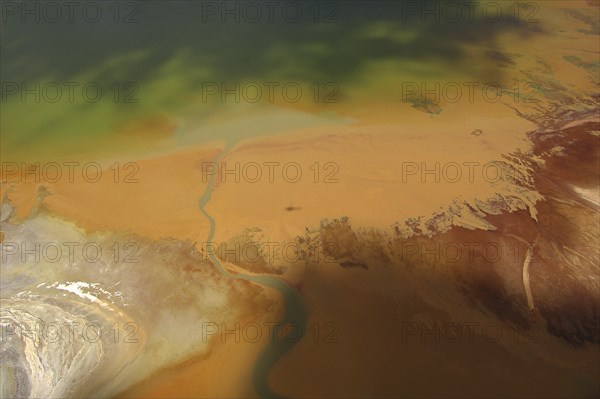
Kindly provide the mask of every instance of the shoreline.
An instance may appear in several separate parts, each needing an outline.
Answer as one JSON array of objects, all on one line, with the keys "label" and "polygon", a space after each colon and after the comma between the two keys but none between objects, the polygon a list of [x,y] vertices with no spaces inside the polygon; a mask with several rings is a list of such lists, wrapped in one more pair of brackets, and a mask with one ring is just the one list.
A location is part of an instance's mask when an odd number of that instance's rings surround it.
[{"label": "shoreline", "polygon": [[[53,215],[70,220],[76,219],[78,226],[83,219],[84,223],[80,227],[89,232],[118,230],[123,226],[127,226],[129,231],[151,239],[170,237],[192,242],[201,242],[206,235],[207,226],[199,227],[200,216],[197,209],[197,200],[201,195],[188,196],[189,204],[185,205],[178,205],[171,202],[175,198],[167,194],[171,192],[188,191],[190,186],[197,187],[202,178],[198,154],[198,149],[190,149],[183,154],[177,154],[157,159],[144,159],[142,165],[149,165],[148,169],[140,168],[147,180],[140,179],[141,184],[128,187],[118,186],[116,203],[120,206],[126,205],[130,210],[120,214],[114,215],[115,203],[104,203],[107,198],[100,193],[115,194],[115,190],[110,191],[110,187],[115,187],[113,182],[107,181],[91,186],[86,186],[83,181],[76,184],[64,184],[50,185],[48,189],[51,195],[43,198],[42,203],[45,209]],[[221,182],[215,189],[213,200],[207,205],[208,211],[216,217],[219,222],[226,222],[224,230],[219,226],[216,238],[222,242],[240,230],[240,226],[247,226],[245,218],[241,217],[235,217],[236,212],[240,215],[247,214],[252,210],[236,210],[236,204],[240,195],[247,198],[260,194],[264,198],[266,189],[267,197],[283,205],[286,200],[268,193],[285,191],[281,182],[269,185],[263,184],[242,184],[233,185]],[[382,147],[395,148],[393,143],[400,139],[396,136],[393,125],[389,132],[375,136],[372,130],[381,129],[381,126],[369,127],[360,127],[353,126],[351,132],[340,136],[333,134],[321,138],[317,145],[309,147],[315,156],[305,165],[310,165],[314,158],[324,164],[331,156],[328,145],[335,146],[342,142],[355,143],[345,149],[354,151],[364,151],[366,142],[373,146],[372,139],[376,137],[383,141]],[[301,158],[287,154],[280,149],[288,149],[293,152],[306,146],[302,144],[307,139],[284,137],[274,137],[267,139],[256,139],[234,148],[231,155],[234,162],[247,162],[258,159],[261,154],[268,154],[275,148],[279,148],[278,158],[268,159],[283,162]],[[295,218],[299,218],[302,224],[306,221],[304,210],[311,208],[304,204],[292,204],[300,207],[303,211],[288,213],[283,214],[291,218],[282,224],[281,218],[272,222],[264,224],[261,228],[265,235],[265,239],[270,240],[290,239],[296,236],[299,232],[304,233],[304,228],[294,227]],[[522,137],[513,137],[510,141],[505,138],[501,148],[488,146],[486,134],[480,139],[474,139],[467,134],[466,138],[458,136],[463,143],[471,143],[473,152],[481,162],[498,160],[505,153],[504,149],[511,149],[520,148],[522,141]],[[150,198],[146,195],[135,194],[140,193],[149,192],[160,193],[152,198],[150,209],[160,209],[160,200],[169,203],[169,209],[176,209],[181,221],[186,219],[189,223],[189,228],[182,228],[182,224],[178,222],[172,222],[173,226],[170,231],[166,223],[170,214],[156,215],[157,225],[150,225],[146,211],[136,212],[140,205],[136,198]],[[173,365],[173,372],[167,371],[165,377],[147,379],[158,392],[167,392],[175,386],[173,381],[177,381],[179,373],[190,376],[199,370],[204,370],[212,361],[208,361],[204,367],[201,361],[191,363],[187,362],[182,365]],[[306,295],[311,292],[310,283],[303,281],[313,273],[306,269],[297,271],[290,269],[281,276],[293,286],[301,287],[302,294]],[[372,179],[378,183],[391,182],[391,187],[398,183],[397,179],[390,179],[390,175],[385,176],[385,170],[391,164],[387,163],[378,170],[376,166],[372,175],[365,174],[357,176],[354,170],[344,175],[363,182]],[[333,194],[347,198],[348,189],[354,185],[350,184],[339,189],[339,185],[332,190],[331,186],[320,186],[312,184],[303,188],[312,187],[313,191],[311,194],[317,198],[323,198]],[[285,394],[289,390],[281,382],[287,379],[282,376],[273,381],[272,375],[281,375],[282,364],[289,364],[290,358],[295,351],[293,348],[290,353],[286,354],[271,371],[271,386],[276,390]],[[31,185],[24,191],[15,191],[8,193],[8,197],[18,210],[22,207],[27,207],[28,201],[27,190],[35,197],[33,189],[37,185]],[[419,144],[421,148],[432,149],[425,140],[440,141],[440,137],[432,134],[421,133],[414,133],[410,136],[424,135]],[[453,183],[444,185],[443,181],[442,186],[451,191],[449,198],[453,196],[452,192],[463,192],[467,186]],[[478,182],[479,186],[483,195],[493,195],[499,187],[493,186],[486,187],[485,182]],[[254,204],[259,204],[266,211],[270,212],[277,207],[270,203],[247,200]],[[425,190],[422,195],[427,195],[426,184],[420,183],[407,190],[414,193],[420,190]],[[339,209],[339,204],[332,203],[321,214],[327,218],[331,213],[331,209]],[[211,160],[215,150],[200,152],[200,159]],[[248,360],[248,356],[256,360],[257,352],[248,347],[244,359]],[[121,218],[128,213],[131,218],[127,221],[120,220],[120,223],[111,225],[111,220],[116,220],[114,216]],[[87,206],[87,210],[80,209],[78,213],[73,212],[72,204],[83,204]],[[181,177],[172,180],[173,171],[179,171],[190,170],[196,174],[175,173]],[[396,193],[395,202],[404,195],[407,189],[402,186],[402,190],[392,192]],[[315,222],[312,226],[317,226],[323,218],[319,213],[313,214]],[[218,364],[222,364],[224,355],[217,355],[213,360]],[[247,369],[234,362],[240,373],[249,373]],[[146,392],[142,382],[132,391]],[[91,219],[80,218],[84,212],[96,218],[95,222]],[[199,386],[211,392],[210,384],[206,385],[199,381]],[[421,209],[435,210],[440,202]],[[404,214],[408,217],[417,213],[414,206],[409,212]],[[368,165],[372,161],[377,165],[375,158],[367,158],[363,161]],[[379,154],[381,147],[369,148],[374,154]],[[446,134],[445,140],[451,140],[456,141],[457,137]],[[161,181],[162,187],[157,192],[156,181]],[[482,157],[480,150],[486,150],[488,158]],[[288,190],[286,195],[291,199],[295,193]],[[451,153],[445,160],[452,162],[453,158]],[[349,276],[357,275],[355,271],[350,271]],[[383,215],[388,221],[393,219],[387,215]],[[252,395],[252,393],[244,388],[242,391]],[[251,214],[260,216],[262,211]],[[371,220],[367,213],[364,220]],[[414,153],[414,147],[407,150]],[[165,170],[164,165],[168,165],[169,170]],[[314,207],[321,212],[322,207]],[[221,349],[226,352],[232,349]],[[172,185],[168,189],[165,184]],[[95,197],[97,201],[89,201]],[[534,133],[530,138],[536,138]],[[361,228],[360,222],[356,227]],[[351,162],[357,163],[354,158]],[[381,209],[388,208],[384,205]],[[313,315],[310,320],[315,320]],[[439,151],[437,155],[443,155]],[[354,220],[351,214],[350,220]],[[132,394],[134,398],[138,394]],[[439,187],[435,186],[436,192]],[[436,160],[435,156],[431,159]]]}]

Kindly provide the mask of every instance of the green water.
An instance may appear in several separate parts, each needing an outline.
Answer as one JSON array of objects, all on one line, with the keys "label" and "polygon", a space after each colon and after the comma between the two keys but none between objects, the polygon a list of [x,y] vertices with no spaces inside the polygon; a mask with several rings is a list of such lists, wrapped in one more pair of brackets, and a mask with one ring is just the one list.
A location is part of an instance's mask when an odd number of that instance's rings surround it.
[{"label": "green water", "polygon": [[[299,111],[308,105],[312,114],[340,112],[340,104],[355,104],[359,108],[373,101],[398,101],[401,81],[448,80],[464,77],[499,81],[505,72],[504,68],[487,66],[488,61],[469,51],[474,46],[498,51],[496,40],[500,34],[518,30],[529,36],[534,30],[515,24],[507,15],[496,23],[487,23],[479,16],[470,23],[421,23],[417,17],[404,18],[401,7],[394,1],[301,2],[303,17],[296,23],[288,23],[277,14],[273,22],[263,19],[257,22],[210,19],[203,21],[203,1],[155,1],[125,2],[137,6],[123,9],[116,23],[110,1],[105,3],[104,16],[96,23],[87,23],[75,14],[75,24],[63,17],[58,23],[21,21],[18,16],[7,15],[2,27],[1,71],[3,85],[1,154],[5,160],[53,160],[89,154],[111,155],[179,148],[190,143],[226,139],[241,132],[231,131],[211,134],[215,120],[241,120],[248,112],[255,113],[281,108]],[[269,82],[296,83],[303,88],[303,96],[298,103],[281,100],[281,91],[275,91],[279,101],[271,102],[263,95],[256,103],[206,95],[209,84],[245,85],[253,82],[261,85]],[[153,134],[144,129],[144,121],[165,120],[174,126]],[[103,91],[98,101],[90,102],[94,89],[84,96],[83,86],[95,83]],[[78,83],[71,102],[64,82]],[[61,99],[53,103],[53,83],[62,87]],[[20,85],[29,90],[34,89],[41,98],[38,103],[35,94],[25,94]],[[137,120],[142,125],[131,134],[129,126]],[[325,97],[335,92],[335,102],[324,102]],[[252,125],[258,136],[261,122],[256,120]],[[335,90],[322,90],[329,84],[335,84]],[[313,97],[316,84],[319,88],[316,102]],[[124,22],[125,16],[131,14],[131,21]],[[292,2],[284,0],[282,6]]]},{"label": "green water", "polygon": [[[13,18],[3,22],[0,67],[2,84],[1,137],[0,155],[3,161],[22,160],[61,160],[71,157],[89,156],[108,157],[132,154],[151,155],[154,151],[175,150],[200,143],[219,141],[228,143],[215,162],[225,157],[234,145],[245,139],[285,133],[294,129],[331,124],[352,123],[356,109],[368,113],[377,109],[378,103],[399,105],[399,88],[404,81],[503,81],[514,67],[511,55],[505,54],[501,44],[505,34],[519,33],[522,39],[546,33],[542,24],[518,25],[508,13],[496,23],[487,23],[478,16],[471,22],[453,23],[423,23],[417,18],[404,19],[397,1],[301,2],[306,17],[296,24],[278,18],[272,23],[202,21],[202,1],[150,1],[126,3],[135,5],[134,21],[130,23],[104,18],[98,22],[23,23]],[[294,345],[279,335],[286,324],[293,323],[305,331],[307,315],[301,296],[283,280],[273,276],[228,273],[214,253],[209,258],[221,274],[229,278],[245,280],[281,292],[285,314],[275,332],[276,341],[266,347],[253,367],[252,376],[257,393],[262,397],[278,396],[268,385],[268,375],[277,361]],[[264,84],[269,82],[298,83],[305,94],[300,101],[236,101],[207,95],[207,84]],[[81,87],[89,83],[99,84],[104,93],[98,101],[90,101],[78,88],[72,102],[64,93],[58,102],[48,101],[48,93],[38,102],[35,95],[9,94],[10,83],[50,89],[56,83],[75,82]],[[218,223],[205,209],[211,199],[215,179],[212,175],[197,206],[211,226],[207,241],[212,244]],[[313,89],[334,84],[336,101],[325,102],[321,91],[315,98]],[[566,61],[597,72],[597,66],[572,57]],[[315,6],[322,17],[335,11],[333,19],[315,22]],[[420,1],[419,4],[432,5],[437,1]],[[515,1],[501,1],[505,8]],[[435,115],[445,110],[433,107]]]}]

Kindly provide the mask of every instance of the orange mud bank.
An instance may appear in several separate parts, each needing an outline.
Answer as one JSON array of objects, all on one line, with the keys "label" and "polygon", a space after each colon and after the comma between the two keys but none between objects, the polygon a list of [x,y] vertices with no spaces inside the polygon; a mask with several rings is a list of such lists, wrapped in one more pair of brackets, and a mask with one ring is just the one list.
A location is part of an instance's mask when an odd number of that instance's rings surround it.
[{"label": "orange mud bank", "polygon": [[[599,207],[574,189],[579,186],[598,193],[599,171],[599,122],[589,122],[562,130],[529,134],[534,145],[532,154],[519,156],[533,171],[533,187],[544,197],[536,204],[537,222],[525,211],[508,212],[504,210],[484,217],[495,228],[485,231],[453,226],[450,231],[427,238],[418,229],[408,238],[353,227],[349,220],[339,220],[323,225],[316,238],[336,244],[338,262],[308,266],[300,289],[310,302],[311,326],[336,325],[325,341],[301,341],[276,367],[270,376],[274,388],[288,397],[313,397],[315,391],[322,397],[527,397],[596,397],[600,392],[597,376],[600,369],[600,254]],[[532,308],[528,300],[526,283],[530,285]],[[526,282],[524,270],[529,268]]]}]

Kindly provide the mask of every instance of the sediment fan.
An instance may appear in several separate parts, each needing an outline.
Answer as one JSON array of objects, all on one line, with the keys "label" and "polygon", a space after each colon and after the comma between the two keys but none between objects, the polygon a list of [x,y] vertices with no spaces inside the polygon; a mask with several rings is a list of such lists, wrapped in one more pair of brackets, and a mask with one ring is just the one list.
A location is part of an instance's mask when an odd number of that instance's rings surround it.
[{"label": "sediment fan", "polygon": [[[137,237],[122,237],[109,232],[88,234],[73,224],[46,214],[43,210],[21,222],[11,222],[12,207],[5,202],[2,207],[4,236],[1,246],[2,264],[0,323],[1,332],[0,353],[0,393],[2,398],[36,398],[111,397],[160,369],[208,352],[207,340],[202,338],[204,322],[224,322],[238,316],[238,309],[227,305],[232,291],[245,296],[246,292],[237,282],[225,282],[187,244],[175,240],[147,241]],[[78,243],[73,252],[65,252],[57,259],[47,253],[31,253],[35,243],[48,244]],[[98,259],[84,256],[80,249],[90,242],[98,246],[104,254]],[[135,252],[123,251],[116,260],[114,246],[125,244],[135,245]],[[128,264],[124,259],[135,260]]]},{"label": "sediment fan", "polygon": [[58,291],[51,297],[46,292],[43,296],[28,294],[14,300],[3,300],[1,315],[3,337],[0,357],[3,366],[1,375],[2,397],[8,398],[45,397],[59,398],[88,396],[117,374],[139,351],[143,346],[143,341],[124,343],[114,335],[109,335],[111,328],[131,322],[123,312],[102,310],[97,306],[59,297],[63,294]]}]

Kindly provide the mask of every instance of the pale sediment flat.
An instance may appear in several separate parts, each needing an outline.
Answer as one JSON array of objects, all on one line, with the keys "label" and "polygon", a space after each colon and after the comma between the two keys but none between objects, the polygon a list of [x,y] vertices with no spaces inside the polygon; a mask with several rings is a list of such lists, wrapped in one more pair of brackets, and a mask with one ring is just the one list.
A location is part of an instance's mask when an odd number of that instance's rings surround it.
[{"label": "pale sediment flat", "polygon": [[[441,113],[433,115],[396,100],[399,78],[393,74],[403,65],[387,64],[368,66],[360,83],[346,88],[347,100],[337,105],[283,103],[224,112],[207,121],[194,114],[194,106],[181,114],[119,125],[116,134],[132,147],[118,146],[119,156],[102,158],[105,177],[93,185],[83,180],[35,183],[10,180],[0,186],[0,195],[14,206],[13,224],[19,225],[52,218],[52,222],[69,224],[59,230],[79,232],[85,239],[121,233],[134,235],[153,252],[168,239],[200,250],[210,229],[197,204],[207,185],[204,166],[221,154],[229,170],[236,164],[297,163],[304,174],[297,184],[285,180],[279,167],[269,182],[265,167],[258,183],[219,173],[206,209],[216,220],[215,242],[228,242],[253,228],[263,241],[290,242],[301,236],[322,234],[328,222],[348,218],[339,242],[359,243],[362,259],[353,259],[355,247],[336,263],[311,267],[281,264],[249,274],[276,272],[306,299],[311,326],[333,322],[339,327],[337,343],[314,342],[309,335],[289,351],[270,372],[272,389],[295,398],[319,393],[332,397],[399,395],[454,396],[517,395],[514,386],[522,387],[517,396],[568,396],[598,392],[597,382],[588,376],[598,367],[597,353],[568,346],[557,334],[578,345],[596,339],[588,328],[590,296],[597,287],[597,234],[592,231],[598,195],[591,182],[571,181],[580,171],[570,169],[559,180],[540,173],[546,194],[531,182],[535,169],[561,160],[547,155],[565,153],[563,145],[532,156],[534,145],[528,132],[539,130],[542,121],[551,134],[556,123],[565,129],[584,125],[598,118],[568,119],[557,111],[597,96],[597,86],[581,68],[597,59],[597,37],[576,29],[563,31],[565,14],[547,13],[545,23],[560,28],[524,39],[515,33],[502,38],[499,46],[514,66],[502,67],[503,75],[488,74],[486,62],[473,68],[479,80],[498,79],[504,85],[534,81],[543,89],[533,103],[511,101],[439,102]],[[160,296],[165,287],[172,290],[160,305],[142,295],[134,318],[144,325],[151,348],[101,391],[112,395],[128,388],[120,397],[247,397],[255,395],[250,374],[264,345],[213,341],[186,348],[191,326],[201,321],[196,311],[219,311],[223,306],[202,307],[220,295],[196,296],[196,259],[155,264],[149,254],[150,267],[134,269],[128,280],[133,290],[140,280]],[[564,241],[565,252],[551,252],[560,246],[547,237],[538,244],[543,256],[537,257],[533,248],[505,262],[449,265],[446,261],[391,263],[404,239],[420,243],[458,243],[478,240],[498,243],[505,249],[515,241],[533,243],[540,224]],[[402,342],[404,322],[431,324],[441,321],[500,325],[506,335],[493,342],[422,345]],[[227,307],[241,321],[276,320],[281,316],[280,297],[274,292],[251,284],[232,288],[218,278],[208,286],[226,287]],[[137,163],[136,183],[115,183],[109,168],[114,161]],[[537,320],[542,344],[533,345],[514,331]],[[58,280],[67,280],[72,288],[95,282],[49,273],[46,289],[55,294]],[[465,56],[479,59],[489,48],[477,44],[465,46]],[[513,178],[495,181],[483,172],[484,165],[492,165],[491,176],[500,169]],[[563,179],[578,194],[574,198],[553,187]],[[153,151],[136,151],[134,143],[148,140]],[[459,72],[448,80],[469,80],[471,71]],[[463,176],[455,181],[452,170],[443,167],[457,164]],[[225,265],[228,270],[243,271],[244,265]],[[551,322],[554,333],[547,332],[544,317]],[[586,2],[575,2],[571,7],[585,9]],[[551,8],[563,8],[565,3],[549,2]],[[467,163],[476,164],[472,180]],[[13,239],[12,232],[2,232],[2,239]],[[107,281],[115,282],[119,276],[108,273]],[[420,220],[407,229],[405,221]],[[164,143],[169,151],[154,151]],[[260,298],[249,305],[249,296]],[[316,182],[314,165],[320,172]]]}]

